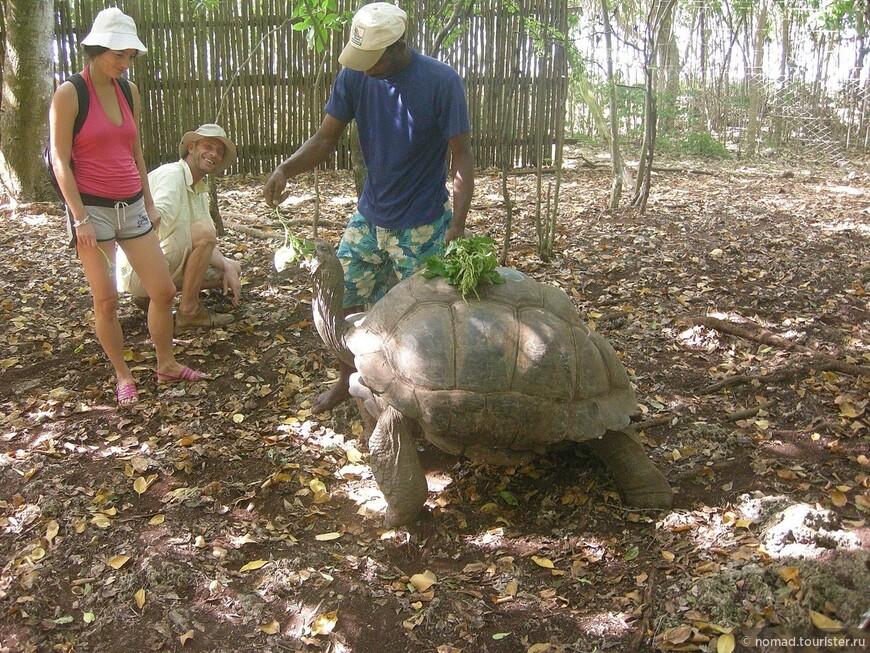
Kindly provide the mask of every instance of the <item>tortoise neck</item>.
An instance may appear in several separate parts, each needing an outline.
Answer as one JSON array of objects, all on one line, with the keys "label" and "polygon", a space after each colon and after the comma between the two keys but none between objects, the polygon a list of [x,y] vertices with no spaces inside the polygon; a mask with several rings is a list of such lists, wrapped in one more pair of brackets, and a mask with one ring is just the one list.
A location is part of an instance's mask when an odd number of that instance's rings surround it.
[{"label": "tortoise neck", "polygon": [[321,257],[320,264],[313,277],[313,288],[312,311],[316,329],[327,347],[334,351],[339,358],[346,361],[354,359],[346,345],[345,338],[347,329],[344,317],[343,299],[344,295],[344,277],[340,262],[332,252]]}]

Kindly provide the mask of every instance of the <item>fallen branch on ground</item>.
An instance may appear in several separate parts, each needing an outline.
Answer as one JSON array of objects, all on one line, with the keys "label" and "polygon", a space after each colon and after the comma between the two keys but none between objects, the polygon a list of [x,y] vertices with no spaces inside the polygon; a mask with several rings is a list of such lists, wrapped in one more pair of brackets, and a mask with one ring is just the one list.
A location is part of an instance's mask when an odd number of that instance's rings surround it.
[{"label": "fallen branch on ground", "polygon": [[[260,229],[239,224],[235,222],[225,221],[224,225],[226,229],[240,233],[263,240],[274,240],[283,242],[284,234],[277,232],[268,232]],[[309,219],[298,219],[290,222],[289,225],[294,226],[312,226],[313,221]],[[318,226],[333,229],[342,229],[343,227],[331,222],[321,220]]]},{"label": "fallen branch on ground", "polygon": [[727,414],[725,419],[728,421],[735,422],[743,419],[747,419],[756,415],[761,411],[771,407],[777,403],[777,399],[774,399],[763,403],[753,408]]},{"label": "fallen branch on ground", "polygon": [[751,374],[742,374],[727,377],[702,389],[699,394],[704,395],[710,394],[724,388],[732,386],[757,382],[761,385],[782,381],[786,379],[795,378],[809,371],[811,368],[820,371],[824,371],[832,369],[830,362],[826,361],[816,365],[806,364],[789,366],[777,371],[766,374],[753,375]]},{"label": "fallen branch on ground", "polygon": [[810,354],[829,369],[853,376],[870,375],[870,368],[864,366],[851,364],[814,349],[800,345],[759,326],[751,323],[738,324],[712,317],[696,317],[688,319],[691,324],[704,326],[717,331],[745,339],[780,348],[788,351],[792,350]]},{"label": "fallen branch on ground", "polygon": [[646,420],[641,422],[635,423],[631,425],[637,432],[663,425],[668,424],[672,421],[672,417],[666,415]]}]

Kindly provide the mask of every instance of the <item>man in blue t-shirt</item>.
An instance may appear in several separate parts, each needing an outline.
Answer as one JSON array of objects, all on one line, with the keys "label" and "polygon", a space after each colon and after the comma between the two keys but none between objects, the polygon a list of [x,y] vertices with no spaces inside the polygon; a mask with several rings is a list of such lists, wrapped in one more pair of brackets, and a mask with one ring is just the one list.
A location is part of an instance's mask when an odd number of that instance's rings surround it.
[{"label": "man in blue t-shirt", "polygon": [[[470,141],[470,125],[462,80],[453,68],[408,47],[404,40],[408,15],[398,7],[385,1],[364,5],[354,16],[350,39],[338,59],[344,67],[336,78],[320,128],[293,155],[278,166],[264,185],[264,196],[269,206],[276,206],[286,198],[286,179],[315,168],[333,152],[348,123],[356,119],[367,175],[362,197],[342,236],[338,251],[345,275],[345,314],[360,311],[378,301],[397,280],[406,278],[422,266],[426,258],[440,253],[447,242],[463,236],[474,185],[474,164]],[[330,409],[348,397],[348,380],[354,368],[339,361],[339,381],[318,397],[311,409],[314,414]],[[452,207],[446,186],[448,150],[452,158]]]}]

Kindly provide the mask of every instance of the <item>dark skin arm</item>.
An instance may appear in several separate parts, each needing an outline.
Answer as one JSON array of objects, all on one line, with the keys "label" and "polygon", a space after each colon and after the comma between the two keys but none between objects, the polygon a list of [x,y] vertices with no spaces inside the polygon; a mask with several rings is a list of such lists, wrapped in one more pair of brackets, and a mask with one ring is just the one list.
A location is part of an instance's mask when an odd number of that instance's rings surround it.
[{"label": "dark skin arm", "polygon": [[319,130],[312,136],[292,155],[278,166],[268,179],[264,187],[263,195],[268,205],[274,207],[281,203],[289,194],[285,189],[287,180],[303,172],[313,169],[324,161],[336,148],[337,144],[347,125],[326,113]]},{"label": "dark skin arm", "polygon": [[474,187],[474,160],[469,132],[452,137],[448,142],[452,158],[452,165],[453,217],[450,228],[445,235],[445,242],[448,243],[455,239],[464,237],[466,219],[471,203]]}]

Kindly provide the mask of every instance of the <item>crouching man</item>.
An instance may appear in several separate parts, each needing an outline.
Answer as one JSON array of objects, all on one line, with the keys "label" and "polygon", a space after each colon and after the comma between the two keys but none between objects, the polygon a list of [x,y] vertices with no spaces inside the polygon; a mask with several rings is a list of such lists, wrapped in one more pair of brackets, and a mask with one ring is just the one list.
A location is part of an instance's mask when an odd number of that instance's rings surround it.
[{"label": "crouching man", "polygon": [[[175,321],[176,329],[208,328],[230,324],[234,319],[231,314],[210,312],[201,304],[200,291],[205,288],[223,288],[224,294],[232,293],[232,302],[235,307],[239,302],[241,265],[223,255],[217,247],[216,229],[209,212],[209,189],[203,180],[206,175],[226,169],[236,159],[236,148],[218,124],[204,124],[196,130],[185,133],[178,148],[181,160],[161,166],[149,173],[148,177],[155,206],[160,216],[158,237],[173,280],[181,295]],[[118,257],[118,289],[131,293],[134,304],[147,311],[149,295],[125,258]]]}]

